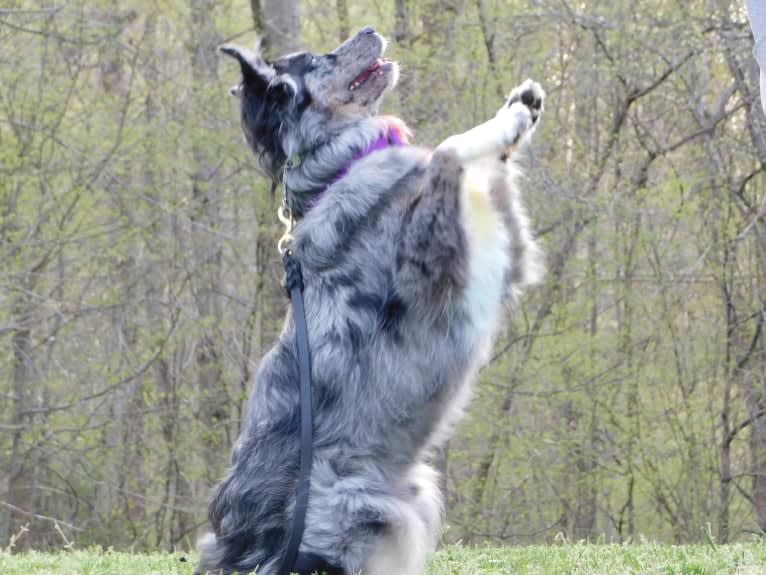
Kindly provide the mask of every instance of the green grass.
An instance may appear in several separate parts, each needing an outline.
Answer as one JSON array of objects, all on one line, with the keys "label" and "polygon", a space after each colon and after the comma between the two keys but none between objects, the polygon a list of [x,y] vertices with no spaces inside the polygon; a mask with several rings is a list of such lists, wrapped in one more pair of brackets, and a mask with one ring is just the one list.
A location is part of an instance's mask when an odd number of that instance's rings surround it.
[{"label": "green grass", "polygon": [[[573,544],[557,546],[545,546],[474,549],[455,546],[444,548],[435,556],[428,571],[429,575],[673,575],[766,575],[766,542],[720,546],[675,546],[646,544],[625,546]],[[141,555],[98,550],[46,553],[0,554],[0,575],[191,575],[194,557],[177,554],[163,554]]]}]

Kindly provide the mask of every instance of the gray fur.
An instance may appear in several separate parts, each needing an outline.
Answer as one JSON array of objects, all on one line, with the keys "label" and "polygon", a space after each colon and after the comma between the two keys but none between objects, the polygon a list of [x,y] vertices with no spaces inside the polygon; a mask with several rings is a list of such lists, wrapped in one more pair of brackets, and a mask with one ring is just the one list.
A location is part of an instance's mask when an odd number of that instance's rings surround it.
[{"label": "gray fur", "polygon": [[[358,62],[379,56],[385,44],[377,36],[363,31],[336,50],[337,67],[317,66],[292,81],[305,89],[312,102],[298,116],[286,118],[281,142],[284,159],[303,155],[301,165],[285,171],[290,203],[302,217],[295,231],[294,252],[303,266],[314,392],[315,445],[309,508],[301,551],[319,554],[351,575],[416,575],[439,538],[442,510],[436,475],[427,463],[433,448],[445,440],[469,398],[472,383],[499,324],[502,295],[493,276],[504,278],[503,292],[534,279],[538,256],[512,178],[512,168],[500,158],[506,141],[516,142],[530,133],[542,108],[542,90],[529,83],[539,101],[512,96],[504,107],[515,113],[490,122],[518,122],[499,137],[497,152],[479,163],[465,160],[462,145],[471,142],[470,132],[433,152],[415,147],[390,147],[355,162],[345,177],[323,190],[342,166],[386,130],[386,120],[374,116],[383,92],[395,82],[395,70],[380,84],[349,92],[348,85],[361,72]],[[261,363],[228,475],[217,488],[209,510],[214,532],[200,541],[200,572],[246,572],[258,567],[258,575],[274,575],[282,556],[292,515],[299,449],[299,388],[293,323],[289,314],[281,338]],[[500,228],[489,227],[498,258],[488,268],[476,232],[466,227],[472,208],[463,187],[467,169],[486,175],[485,191]],[[280,76],[279,64],[271,64],[270,83]],[[257,156],[263,156],[262,143],[249,139]],[[244,83],[239,92],[243,99],[255,97]],[[276,178],[274,158],[264,159]],[[244,67],[256,57],[238,58]],[[500,124],[486,124],[490,134]]]}]

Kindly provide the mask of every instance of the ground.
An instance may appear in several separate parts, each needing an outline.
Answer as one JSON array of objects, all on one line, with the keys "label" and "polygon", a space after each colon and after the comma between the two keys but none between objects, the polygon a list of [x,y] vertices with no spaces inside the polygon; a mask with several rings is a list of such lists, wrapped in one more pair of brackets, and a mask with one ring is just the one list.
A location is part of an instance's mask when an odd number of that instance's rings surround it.
[{"label": "ground", "polygon": [[[633,545],[601,545],[569,544],[563,545],[475,549],[453,546],[442,549],[433,559],[427,575],[766,575],[766,541],[756,543],[721,546],[676,546],[649,544]],[[72,552],[8,554],[0,552],[0,574],[5,575],[190,575],[195,556],[180,554],[165,554],[141,555],[99,550],[77,550]]]}]

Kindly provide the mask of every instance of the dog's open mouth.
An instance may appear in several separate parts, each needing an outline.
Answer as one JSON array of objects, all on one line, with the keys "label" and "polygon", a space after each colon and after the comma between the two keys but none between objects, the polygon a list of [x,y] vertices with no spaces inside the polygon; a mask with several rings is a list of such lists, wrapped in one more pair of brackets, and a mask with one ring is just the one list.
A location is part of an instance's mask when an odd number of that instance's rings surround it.
[{"label": "dog's open mouth", "polygon": [[368,68],[361,73],[353,80],[349,86],[349,91],[354,91],[367,82],[371,77],[376,76],[378,77],[383,76],[386,71],[391,68],[392,64],[391,60],[387,58],[377,58],[373,65]]}]

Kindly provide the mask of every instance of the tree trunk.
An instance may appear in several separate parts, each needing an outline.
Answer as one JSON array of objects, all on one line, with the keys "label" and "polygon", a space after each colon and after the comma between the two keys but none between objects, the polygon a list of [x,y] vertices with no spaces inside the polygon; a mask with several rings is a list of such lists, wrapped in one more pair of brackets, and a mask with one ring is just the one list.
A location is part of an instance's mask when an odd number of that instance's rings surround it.
[{"label": "tree trunk", "polygon": [[[194,271],[193,288],[197,314],[203,331],[196,343],[197,380],[196,384],[199,401],[199,419],[208,429],[204,441],[203,457],[207,476],[211,483],[220,475],[222,439],[220,432],[223,423],[229,416],[229,403],[222,371],[222,358],[219,350],[217,326],[221,324],[222,310],[220,301],[221,287],[221,245],[216,231],[219,226],[219,193],[215,173],[216,160],[202,142],[193,146],[192,153],[195,167],[192,176],[192,197],[194,206],[191,218],[191,237]],[[206,86],[216,83],[218,58],[215,48],[220,40],[210,16],[214,5],[212,0],[192,0],[192,18],[194,35],[198,40],[192,55],[192,74],[195,86]],[[199,109],[204,110],[205,93],[201,90],[197,93]]]},{"label": "tree trunk", "polygon": [[[743,385],[746,394],[745,399],[748,419],[750,426],[749,446],[750,450],[750,472],[752,476],[752,492],[751,499],[759,532],[766,532],[766,417],[763,412],[766,408],[766,378],[763,378],[763,365],[744,370],[742,374]],[[761,360],[762,365],[766,360]]]},{"label": "tree trunk", "polygon": [[[13,369],[12,373],[13,381],[12,394],[13,415],[11,421],[12,436],[11,441],[11,451],[5,475],[6,479],[3,491],[3,502],[19,507],[16,489],[23,470],[24,455],[22,449],[23,434],[28,424],[28,417],[25,413],[26,399],[33,387],[30,381],[31,371],[31,330],[29,326],[32,315],[24,298],[18,298],[12,316],[17,326],[12,335]],[[0,546],[5,547],[14,533],[13,513],[9,507],[0,506]]]},{"label": "tree trunk", "polygon": [[719,455],[720,459],[719,470],[719,493],[717,527],[717,535],[719,544],[727,544],[729,540],[729,533],[731,490],[731,387],[731,377],[725,376],[723,395],[723,404],[721,412],[721,428],[722,438]]},{"label": "tree trunk", "polygon": [[408,3],[408,0],[396,0],[395,15],[395,39],[398,44],[403,47],[410,47],[412,42],[410,27]]},{"label": "tree trunk", "polygon": [[267,57],[274,57],[296,51],[301,48],[300,7],[300,0],[261,0],[260,7],[260,17],[262,28],[262,50]]},{"label": "tree trunk", "polygon": [[350,19],[348,5],[346,0],[337,0],[336,4],[338,16],[338,21],[339,41],[342,42],[346,40],[350,35]]}]

